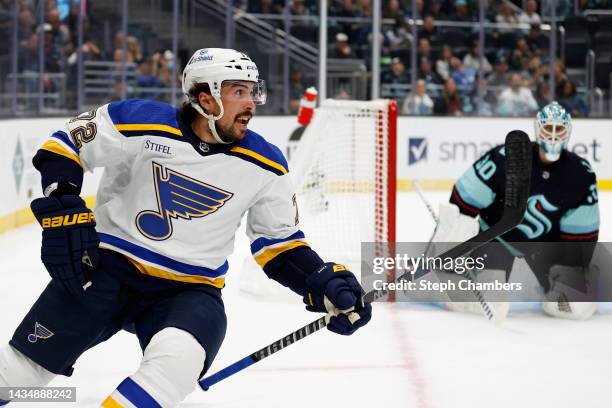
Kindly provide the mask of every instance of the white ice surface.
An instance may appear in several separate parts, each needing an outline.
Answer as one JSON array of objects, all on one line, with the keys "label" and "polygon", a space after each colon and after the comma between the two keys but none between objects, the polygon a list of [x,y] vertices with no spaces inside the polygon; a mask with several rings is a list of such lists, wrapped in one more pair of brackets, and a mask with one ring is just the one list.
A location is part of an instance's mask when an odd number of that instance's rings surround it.
[{"label": "white ice surface", "polygon": [[[493,326],[480,316],[457,314],[426,306],[376,304],[371,324],[350,337],[341,337],[325,331],[315,334],[203,392],[198,387],[181,406],[186,407],[344,408],[399,407],[431,408],[554,407],[609,408],[612,404],[612,313],[601,313],[584,322],[563,321],[547,317],[537,310],[512,311],[501,327]],[[215,371],[313,320],[317,316],[303,310],[301,304],[270,303],[242,296],[237,290],[240,265],[249,245],[242,233],[237,240],[224,297],[229,324],[225,341],[211,371]],[[0,344],[5,343],[49,279],[39,260],[40,227],[30,225],[0,236]],[[51,386],[77,386],[77,404],[51,404],[47,406],[96,407],[128,375],[137,369],[141,354],[136,337],[124,332],[84,354],[75,366],[72,378],[58,377]],[[401,194],[398,204],[398,240],[427,240],[434,225],[416,194]],[[612,241],[612,193],[601,193],[602,222],[601,241]],[[426,193],[433,203],[446,199],[448,194]],[[19,403],[20,408],[38,407],[43,404]]]}]

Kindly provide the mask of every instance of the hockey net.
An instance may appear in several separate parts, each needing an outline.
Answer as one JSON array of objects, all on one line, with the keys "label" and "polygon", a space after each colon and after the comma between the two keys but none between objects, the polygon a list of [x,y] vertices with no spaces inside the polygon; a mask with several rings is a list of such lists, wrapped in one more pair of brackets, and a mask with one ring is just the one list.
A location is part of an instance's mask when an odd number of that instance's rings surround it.
[{"label": "hockey net", "polygon": [[[307,242],[324,259],[344,264],[360,276],[361,242],[374,242],[376,256],[389,256],[395,241],[397,106],[395,102],[387,100],[363,101],[347,101],[325,100],[315,112],[313,119],[304,132],[289,164],[296,191],[296,197],[299,211],[300,227],[305,234]],[[272,299],[295,297],[286,289],[253,270],[258,268],[254,261],[246,259],[239,286],[243,292]]]}]

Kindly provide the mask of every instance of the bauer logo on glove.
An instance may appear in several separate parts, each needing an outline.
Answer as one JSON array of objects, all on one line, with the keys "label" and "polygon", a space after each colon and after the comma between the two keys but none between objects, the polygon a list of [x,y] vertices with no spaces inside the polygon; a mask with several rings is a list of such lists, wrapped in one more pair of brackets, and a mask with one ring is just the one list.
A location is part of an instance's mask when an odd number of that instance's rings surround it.
[{"label": "bauer logo on glove", "polygon": [[73,226],[77,224],[84,224],[95,223],[95,218],[93,213],[88,210],[87,212],[77,213],[62,216],[48,217],[42,218],[41,223],[42,228],[45,229]]}]

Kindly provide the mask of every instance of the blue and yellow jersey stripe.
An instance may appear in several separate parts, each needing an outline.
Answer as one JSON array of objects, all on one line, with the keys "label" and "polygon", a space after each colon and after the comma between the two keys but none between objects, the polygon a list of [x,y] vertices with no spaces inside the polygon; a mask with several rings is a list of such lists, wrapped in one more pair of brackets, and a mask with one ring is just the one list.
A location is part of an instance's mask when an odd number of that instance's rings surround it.
[{"label": "blue and yellow jersey stripe", "polygon": [[117,131],[126,137],[150,135],[167,137],[172,139],[183,140],[183,134],[179,126],[177,118],[177,109],[170,105],[161,102],[136,99],[110,103],[108,106],[108,113]]},{"label": "blue and yellow jersey stripe", "polygon": [[225,275],[229,267],[227,260],[219,267],[215,269],[199,266],[187,264],[170,258],[120,238],[104,233],[99,232],[100,242],[100,247],[112,250],[126,256],[130,261],[142,274],[164,279],[189,283],[207,284],[219,288],[223,288],[225,283]]},{"label": "blue and yellow jersey stripe", "polygon": [[262,136],[251,130],[247,130],[246,134],[244,139],[237,143],[237,145],[231,148],[226,154],[237,157],[254,164],[263,169],[280,176],[288,173],[288,166],[285,158],[280,149],[265,140]]},{"label": "blue and yellow jersey stripe", "polygon": [[303,246],[308,246],[305,240],[305,237],[302,231],[297,231],[297,232],[285,238],[276,239],[264,238],[262,237],[255,240],[251,245],[251,251],[255,260],[258,264],[262,268],[269,262],[277,256],[289,250]]},{"label": "blue and yellow jersey stripe", "polygon": [[80,166],[83,167],[79,154],[79,150],[70,139],[66,132],[58,131],[53,133],[49,139],[41,146],[41,149],[63,156],[75,162]]}]

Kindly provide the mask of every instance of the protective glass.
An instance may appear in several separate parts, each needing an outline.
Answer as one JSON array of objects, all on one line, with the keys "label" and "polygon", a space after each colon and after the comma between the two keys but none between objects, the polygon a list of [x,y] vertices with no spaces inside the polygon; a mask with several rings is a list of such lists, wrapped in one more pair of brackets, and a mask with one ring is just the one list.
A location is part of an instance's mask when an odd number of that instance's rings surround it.
[{"label": "protective glass", "polygon": [[223,81],[221,95],[223,101],[227,101],[243,103],[247,103],[252,101],[255,105],[262,105],[266,103],[267,96],[267,92],[265,80],[260,79],[255,82],[249,81],[239,81],[229,80]]}]

